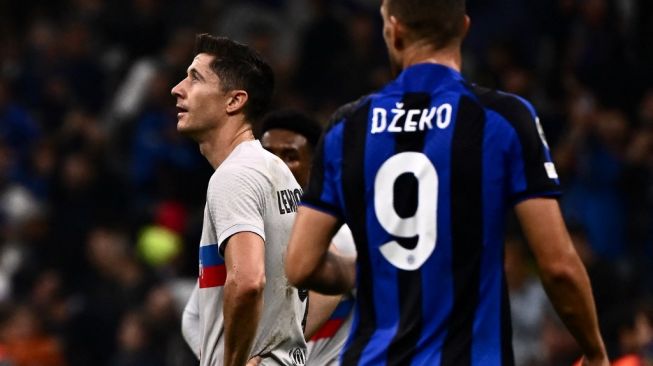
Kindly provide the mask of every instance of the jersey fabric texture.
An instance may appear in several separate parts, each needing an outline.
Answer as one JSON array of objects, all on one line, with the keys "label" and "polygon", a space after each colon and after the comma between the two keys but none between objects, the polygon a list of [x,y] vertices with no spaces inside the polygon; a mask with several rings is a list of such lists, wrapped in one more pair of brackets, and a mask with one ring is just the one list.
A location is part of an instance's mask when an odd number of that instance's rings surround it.
[{"label": "jersey fabric texture", "polygon": [[[345,295],[327,321],[313,336],[307,345],[308,354],[306,365],[315,366],[339,366],[338,357],[349,335],[353,317],[354,293]],[[347,225],[343,225],[331,240],[340,255],[353,257],[357,256],[355,246],[351,232]]]},{"label": "jersey fabric texture", "polygon": [[559,183],[537,115],[530,104],[517,96],[480,88],[467,83],[457,71],[438,64],[417,64],[406,69],[383,89],[339,110],[318,147],[309,186],[301,204],[329,213],[347,223],[353,234],[357,250],[357,296],[352,331],[341,358],[342,365],[513,365],[509,303],[503,270],[503,241],[504,217],[508,208],[527,198],[559,195]]},{"label": "jersey fabric texture", "polygon": [[[262,365],[304,365],[306,346],[303,335],[302,323],[305,311],[305,302],[300,299],[297,289],[288,282],[284,272],[284,258],[301,191],[292,174],[282,161],[262,148],[257,140],[240,143],[216,170],[209,181],[202,234],[199,252],[199,272],[198,287],[191,297],[184,318],[192,316],[195,310],[199,316],[199,337],[195,337],[186,329],[184,334],[190,345],[199,353],[201,365],[219,365],[223,363],[224,338],[223,291],[226,275],[223,253],[229,237],[240,232],[252,232],[260,236],[265,241],[265,265],[266,285],[263,293],[264,305],[251,355],[259,355],[263,357]],[[192,301],[196,301],[197,309],[193,309]],[[199,343],[196,347],[192,342]]]}]

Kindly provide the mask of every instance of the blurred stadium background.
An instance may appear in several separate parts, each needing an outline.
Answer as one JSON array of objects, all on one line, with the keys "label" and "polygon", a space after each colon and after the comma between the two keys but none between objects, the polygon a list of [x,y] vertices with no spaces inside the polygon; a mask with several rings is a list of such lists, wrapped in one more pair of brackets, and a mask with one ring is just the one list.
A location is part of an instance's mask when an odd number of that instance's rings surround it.
[{"label": "blurred stadium background", "polygon": [[[267,1],[157,0],[0,0],[0,365],[100,365],[191,365],[195,363],[180,336],[180,312],[197,275],[197,249],[207,181],[211,171],[194,144],[175,133],[176,113],[169,89],[182,78],[192,57],[194,33],[205,32],[228,36],[254,46],[273,65],[277,80],[274,107],[299,108],[325,121],[338,105],[374,90],[389,80],[377,0],[271,0]],[[653,328],[650,296],[653,290],[653,4],[650,0],[467,0],[473,26],[465,45],[464,74],[469,81],[519,94],[536,104],[566,192],[561,202],[575,242],[591,276],[603,333],[613,358],[634,353],[653,361]],[[515,353],[519,365],[569,365],[579,350],[550,310],[526,246],[511,224],[506,249],[506,265],[512,302]]]}]

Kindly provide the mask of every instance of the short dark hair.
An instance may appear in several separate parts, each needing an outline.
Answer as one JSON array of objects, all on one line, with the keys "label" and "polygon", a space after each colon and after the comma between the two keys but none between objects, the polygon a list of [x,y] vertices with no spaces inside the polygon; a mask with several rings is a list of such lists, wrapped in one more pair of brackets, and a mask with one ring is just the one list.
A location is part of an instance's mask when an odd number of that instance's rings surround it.
[{"label": "short dark hair", "polygon": [[393,15],[402,23],[407,26],[413,38],[420,40],[427,40],[439,49],[449,45],[451,41],[462,36],[464,22],[466,11],[465,0],[386,0],[386,7],[389,15]]},{"label": "short dark hair", "polygon": [[203,53],[215,56],[210,66],[220,79],[223,90],[228,91],[239,89],[245,90],[248,94],[249,98],[244,108],[245,117],[251,122],[258,120],[266,111],[270,103],[274,86],[274,76],[271,68],[256,51],[247,46],[224,37],[217,37],[207,34],[200,34],[196,36],[195,55]]},{"label": "short dark hair", "polygon": [[304,136],[307,140],[310,146],[310,148],[314,150],[322,133],[322,127],[317,121],[303,113],[291,110],[282,110],[271,112],[264,117],[263,120],[260,133],[262,135],[269,130],[274,129],[283,129],[291,131]]}]

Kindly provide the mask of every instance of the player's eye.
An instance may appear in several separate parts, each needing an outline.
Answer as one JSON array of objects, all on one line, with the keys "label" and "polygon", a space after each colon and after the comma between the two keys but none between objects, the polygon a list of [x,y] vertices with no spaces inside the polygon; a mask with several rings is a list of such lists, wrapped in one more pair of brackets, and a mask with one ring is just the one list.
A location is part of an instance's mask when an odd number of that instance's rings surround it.
[{"label": "player's eye", "polygon": [[299,160],[299,154],[294,150],[285,150],[283,153],[283,160],[289,162],[295,161]]}]

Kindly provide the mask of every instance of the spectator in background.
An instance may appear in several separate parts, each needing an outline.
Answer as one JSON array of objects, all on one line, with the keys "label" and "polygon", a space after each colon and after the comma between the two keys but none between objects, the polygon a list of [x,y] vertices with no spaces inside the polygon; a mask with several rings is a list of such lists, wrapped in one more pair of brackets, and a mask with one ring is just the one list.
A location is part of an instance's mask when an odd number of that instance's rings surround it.
[{"label": "spectator in background", "polygon": [[315,14],[315,19],[304,33],[304,39],[300,42],[299,61],[297,72],[296,86],[299,92],[304,95],[311,109],[322,108],[326,107],[331,110],[335,109],[337,105],[357,97],[352,90],[343,89],[342,85],[351,85],[345,77],[348,73],[349,62],[352,51],[347,33],[346,25],[341,17],[337,16],[327,0],[312,0]]},{"label": "spectator in background", "polygon": [[643,96],[638,113],[638,120],[626,153],[628,165],[626,183],[623,188],[628,204],[628,237],[633,247],[632,257],[640,270],[642,277],[642,286],[649,291],[653,290],[653,273],[652,269],[653,253],[653,88]]},{"label": "spectator in background", "polygon": [[31,194],[41,203],[46,204],[51,197],[52,187],[54,183],[56,166],[58,157],[53,141],[50,139],[39,139],[32,148],[26,162],[23,165],[23,169],[20,169],[15,179],[18,183],[30,191]]},{"label": "spectator in background", "polygon": [[54,72],[61,77],[69,88],[74,102],[80,107],[94,114],[99,112],[103,106],[105,98],[105,83],[106,75],[95,57],[93,37],[88,24],[81,21],[72,21],[63,26],[60,43],[61,55],[60,63],[54,65]]},{"label": "spectator in background", "polygon": [[580,95],[571,104],[570,131],[555,152],[563,177],[567,179],[567,189],[562,201],[562,205],[567,218],[582,225],[586,228],[590,244],[594,252],[601,257],[614,260],[623,259],[629,249],[626,242],[625,221],[625,199],[622,188],[625,166],[625,151],[627,139],[630,133],[628,123],[624,115],[616,110],[608,110],[597,107],[595,102],[589,95]]},{"label": "spectator in background", "polygon": [[26,305],[17,305],[9,310],[6,318],[0,320],[0,344],[4,345],[4,350],[6,354],[6,358],[13,366],[31,366],[35,365],[44,366],[66,366],[60,341],[54,337],[43,329],[42,323],[36,313]]},{"label": "spectator in background", "polygon": [[113,128],[119,128],[123,123],[128,123],[141,114],[152,94],[158,95],[161,85],[151,85],[157,73],[163,73],[167,83],[171,82],[169,78],[181,74],[185,71],[186,61],[192,54],[193,40],[193,34],[190,30],[181,28],[174,32],[161,54],[147,54],[132,63],[125,77],[117,88],[109,114]]},{"label": "spectator in background", "polygon": [[75,288],[79,308],[70,321],[67,331],[67,355],[72,365],[106,365],[116,350],[116,333],[124,313],[130,309],[138,308],[144,301],[154,281],[149,272],[136,258],[129,240],[124,233],[117,229],[101,227],[95,227],[90,230],[85,251],[90,266]]},{"label": "spectator in background", "polygon": [[11,96],[9,81],[0,76],[0,137],[11,150],[15,165],[9,167],[11,174],[17,174],[17,170],[21,169],[26,161],[35,142],[40,135],[40,129],[36,121],[29,115],[28,111],[19,105]]},{"label": "spectator in background", "polygon": [[619,340],[619,356],[613,363],[614,366],[648,366],[653,364],[653,311],[650,303],[646,302],[639,303],[624,304],[620,317],[618,332]]},{"label": "spectator in background", "polygon": [[125,314],[121,320],[117,338],[118,350],[109,366],[164,366],[163,355],[160,348],[156,349],[152,343],[151,330],[147,323],[146,318],[142,312],[136,311],[130,311]]},{"label": "spectator in background", "polygon": [[197,359],[183,339],[181,331],[181,315],[183,306],[178,306],[175,304],[174,291],[170,284],[161,284],[153,287],[147,295],[143,308],[144,317],[149,327],[150,333],[150,342],[153,349],[158,351],[169,366],[184,366],[197,364]]}]

